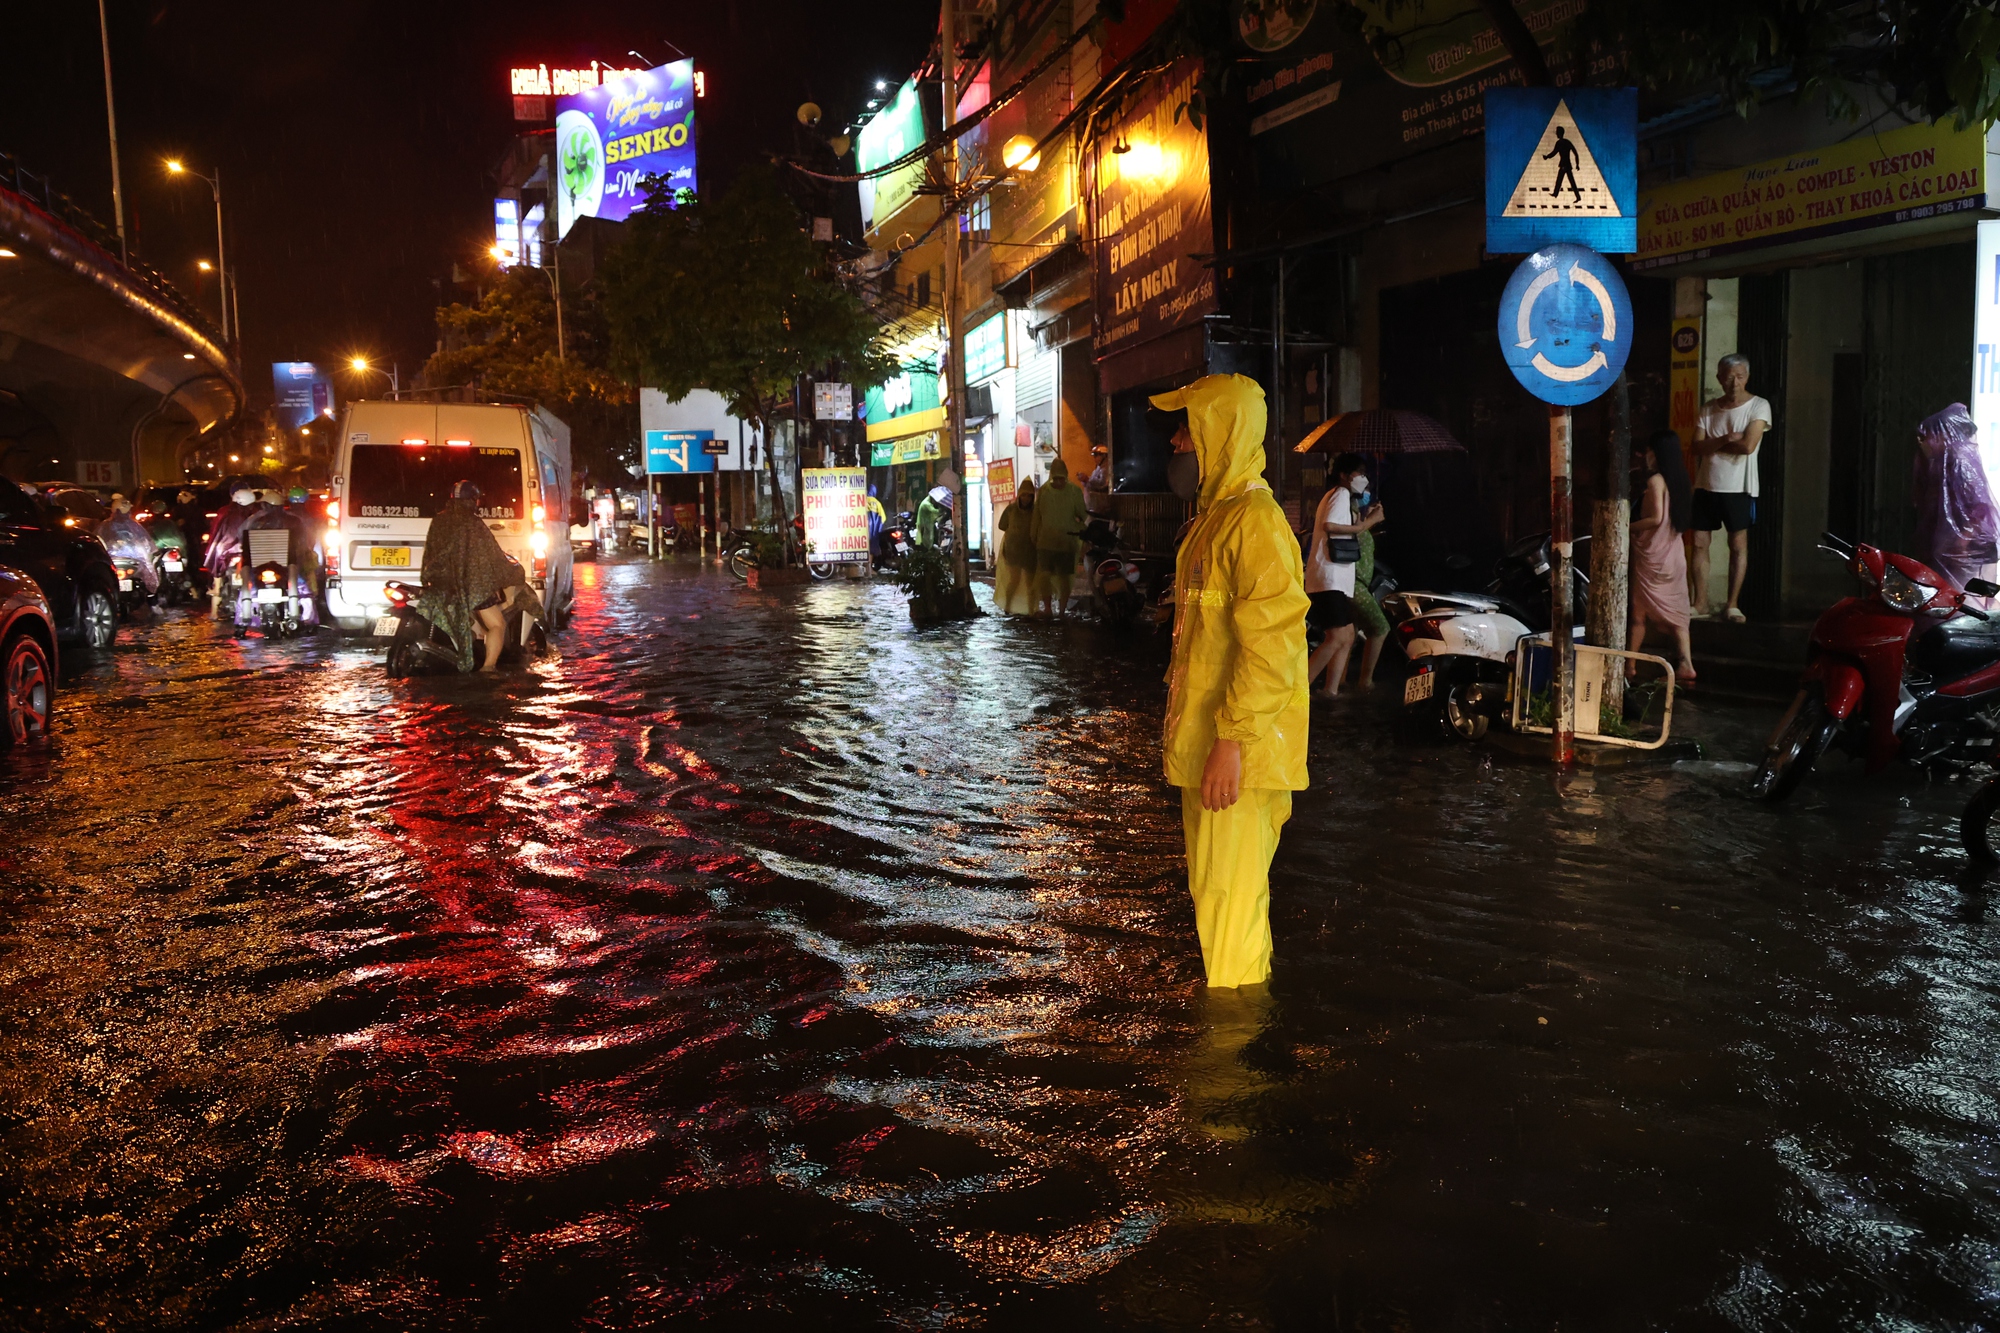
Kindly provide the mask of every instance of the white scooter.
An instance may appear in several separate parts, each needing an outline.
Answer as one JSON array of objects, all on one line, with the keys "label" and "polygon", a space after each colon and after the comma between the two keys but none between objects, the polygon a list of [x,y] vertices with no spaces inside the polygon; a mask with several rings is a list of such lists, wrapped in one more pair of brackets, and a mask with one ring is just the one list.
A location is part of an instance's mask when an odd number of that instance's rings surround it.
[{"label": "white scooter", "polygon": [[[1396,592],[1383,599],[1382,606],[1412,667],[1403,690],[1407,716],[1432,719],[1445,737],[1479,741],[1510,704],[1516,646],[1524,636],[1548,631],[1547,592],[1550,554],[1547,533],[1518,542],[1499,560],[1494,581],[1487,593]],[[1588,596],[1588,536],[1575,541],[1573,560],[1573,635],[1581,640]]]}]

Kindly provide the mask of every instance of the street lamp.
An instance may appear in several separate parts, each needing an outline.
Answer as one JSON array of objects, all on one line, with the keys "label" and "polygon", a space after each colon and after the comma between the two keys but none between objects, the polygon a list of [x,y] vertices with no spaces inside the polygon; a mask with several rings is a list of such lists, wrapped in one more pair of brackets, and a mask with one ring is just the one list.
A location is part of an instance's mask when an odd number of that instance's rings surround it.
[{"label": "street lamp", "polygon": [[222,314],[222,333],[225,344],[229,344],[231,337],[230,298],[230,281],[226,263],[222,206],[219,183],[219,166],[211,176],[191,171],[179,159],[165,159],[165,168],[171,176],[191,175],[210,184],[215,205],[218,249],[217,267],[221,270],[219,285],[219,295]]},{"label": "street lamp", "polygon": [[365,357],[356,355],[350,359],[349,369],[356,374],[381,373],[389,380],[393,396],[400,396],[399,364],[392,361],[392,367],[386,370],[371,364]]}]

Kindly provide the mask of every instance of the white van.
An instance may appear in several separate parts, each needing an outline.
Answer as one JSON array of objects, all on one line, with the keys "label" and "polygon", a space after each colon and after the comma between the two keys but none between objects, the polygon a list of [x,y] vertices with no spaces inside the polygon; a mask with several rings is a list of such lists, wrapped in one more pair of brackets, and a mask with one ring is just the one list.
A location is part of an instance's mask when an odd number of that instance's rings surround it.
[{"label": "white van", "polygon": [[345,408],[334,463],[326,542],[327,604],[342,630],[375,632],[389,608],[383,585],[393,579],[420,582],[425,540],[432,517],[443,508],[455,483],[471,479],[482,491],[479,511],[505,552],[521,562],[557,629],[567,622],[574,594],[568,512],[572,470],[569,429],[539,406],[358,400]]}]

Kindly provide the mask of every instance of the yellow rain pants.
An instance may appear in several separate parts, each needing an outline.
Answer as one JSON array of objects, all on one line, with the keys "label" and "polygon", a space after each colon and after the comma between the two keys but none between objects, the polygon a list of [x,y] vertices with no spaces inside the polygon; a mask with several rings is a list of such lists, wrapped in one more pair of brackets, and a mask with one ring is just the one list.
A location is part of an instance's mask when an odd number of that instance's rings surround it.
[{"label": "yellow rain pants", "polygon": [[1221,812],[1203,809],[1199,787],[1183,787],[1182,794],[1188,870],[1207,982],[1210,987],[1236,987],[1267,982],[1271,973],[1272,940],[1269,922],[1269,868],[1293,804],[1290,790],[1244,789],[1235,804]]}]

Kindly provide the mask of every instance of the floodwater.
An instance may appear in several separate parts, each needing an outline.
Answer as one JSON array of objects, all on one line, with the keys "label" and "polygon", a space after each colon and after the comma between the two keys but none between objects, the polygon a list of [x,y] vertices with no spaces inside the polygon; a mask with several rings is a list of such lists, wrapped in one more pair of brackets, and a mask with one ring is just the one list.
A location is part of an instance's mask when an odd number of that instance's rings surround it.
[{"label": "floodwater", "polygon": [[1205,992],[1179,860],[1178,805],[1157,774],[1161,643],[1003,620],[914,632],[892,588],[847,583],[755,594],[696,566],[581,565],[581,611],[558,659],[501,679],[390,680],[362,646],[233,643],[196,616],[125,630],[111,660],[75,667],[53,744],[0,761],[0,1315],[7,1328],[735,1328],[1974,1329],[2000,1322],[1999,924],[1952,837],[1960,790],[1836,770],[1776,812],[1739,795],[1768,709],[1690,704],[1708,760],[1571,778],[1482,749],[1399,741],[1385,694],[1316,706],[1312,772],[1274,869],[1277,974],[1267,993]]}]

